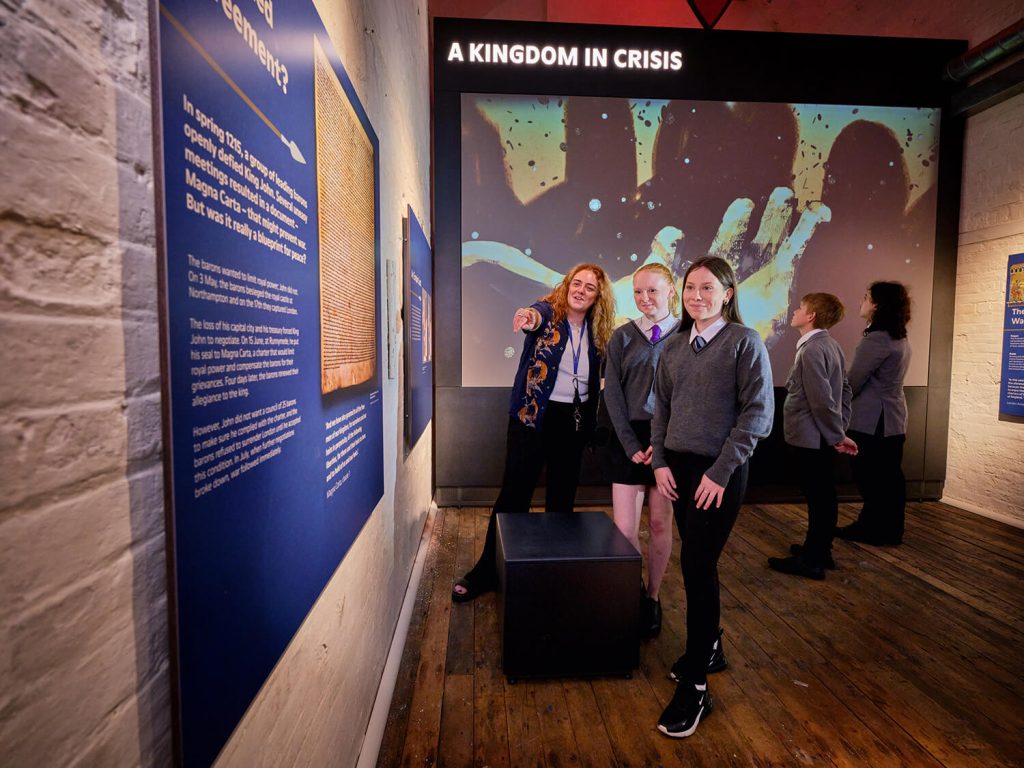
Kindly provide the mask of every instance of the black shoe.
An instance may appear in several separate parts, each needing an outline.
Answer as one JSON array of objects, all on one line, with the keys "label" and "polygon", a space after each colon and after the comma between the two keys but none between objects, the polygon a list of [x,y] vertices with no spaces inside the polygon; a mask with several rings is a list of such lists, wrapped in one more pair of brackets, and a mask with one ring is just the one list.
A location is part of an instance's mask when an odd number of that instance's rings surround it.
[{"label": "black shoe", "polygon": [[716,673],[722,671],[727,668],[728,662],[724,653],[723,642],[724,629],[719,628],[718,636],[712,648],[712,652],[709,661],[707,671],[710,674]]},{"label": "black shoe", "polygon": [[824,568],[815,566],[808,565],[801,557],[792,556],[787,558],[768,558],[768,565],[770,569],[782,573],[793,575],[797,575],[816,580],[825,580],[825,575]]},{"label": "black shoe", "polygon": [[864,531],[858,520],[846,526],[837,526],[834,532],[835,538],[851,541],[860,541]]},{"label": "black shoe", "polygon": [[[837,570],[837,566],[830,551],[826,557],[824,567],[828,570]],[[798,557],[802,556],[803,550],[803,544],[792,544],[789,551],[793,555]]]},{"label": "black shoe", "polygon": [[[707,674],[712,674],[723,671],[728,665],[728,661],[724,653],[722,637],[725,632],[721,627],[718,632],[718,637],[715,641],[713,646],[707,669]],[[686,670],[686,656],[684,655],[679,657],[669,672],[669,679],[678,682],[682,679]]]},{"label": "black shoe", "polygon": [[659,601],[644,595],[642,599],[641,610],[641,625],[640,629],[642,638],[651,638],[655,637],[660,633],[662,625],[662,609]]},{"label": "black shoe", "polygon": [[835,537],[849,541],[876,546],[899,546],[902,542],[902,535],[884,535],[867,529],[855,522],[847,526],[836,528]]},{"label": "black shoe", "polygon": [[657,727],[660,732],[672,738],[684,738],[694,734],[701,719],[709,714],[713,707],[713,701],[709,690],[698,690],[691,683],[680,683],[677,687],[675,694],[659,719]]}]

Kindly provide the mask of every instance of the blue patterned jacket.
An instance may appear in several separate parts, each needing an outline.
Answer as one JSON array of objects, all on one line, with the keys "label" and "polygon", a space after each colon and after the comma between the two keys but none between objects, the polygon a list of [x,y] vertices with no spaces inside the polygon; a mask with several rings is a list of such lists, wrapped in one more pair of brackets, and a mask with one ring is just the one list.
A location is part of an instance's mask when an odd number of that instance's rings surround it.
[{"label": "blue patterned jacket", "polygon": [[[569,332],[568,319],[563,319],[558,325],[552,322],[553,308],[548,302],[540,301],[530,306],[540,314],[541,322],[536,331],[527,331],[510,401],[509,414],[517,418],[527,427],[541,428],[550,396],[554,388],[561,358],[568,344]],[[584,404],[585,422],[592,424],[599,398],[602,360],[595,346],[591,323],[587,321],[589,374],[588,379],[588,399]]]}]

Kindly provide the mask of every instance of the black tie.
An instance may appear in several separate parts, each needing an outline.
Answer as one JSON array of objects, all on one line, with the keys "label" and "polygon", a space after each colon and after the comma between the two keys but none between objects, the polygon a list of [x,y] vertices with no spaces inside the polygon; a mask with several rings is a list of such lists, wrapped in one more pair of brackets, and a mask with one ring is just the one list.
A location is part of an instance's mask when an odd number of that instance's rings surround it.
[{"label": "black tie", "polygon": [[692,340],[691,345],[692,348],[695,353],[699,352],[707,343],[702,336],[698,335]]}]

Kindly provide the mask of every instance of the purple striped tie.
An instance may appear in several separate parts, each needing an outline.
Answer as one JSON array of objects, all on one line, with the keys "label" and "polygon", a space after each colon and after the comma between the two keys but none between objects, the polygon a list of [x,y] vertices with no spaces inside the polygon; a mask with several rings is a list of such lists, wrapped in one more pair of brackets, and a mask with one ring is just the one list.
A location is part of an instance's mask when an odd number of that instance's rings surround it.
[{"label": "purple striped tie", "polygon": [[654,325],[651,330],[650,339],[652,343],[657,342],[661,337],[661,330],[658,325]]}]

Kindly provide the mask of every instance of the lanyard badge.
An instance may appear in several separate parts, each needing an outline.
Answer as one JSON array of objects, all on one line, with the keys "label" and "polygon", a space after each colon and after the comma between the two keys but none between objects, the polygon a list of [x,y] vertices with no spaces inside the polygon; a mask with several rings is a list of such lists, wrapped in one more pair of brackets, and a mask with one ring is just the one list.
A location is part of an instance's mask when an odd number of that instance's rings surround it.
[{"label": "lanyard badge", "polygon": [[569,342],[572,354],[573,366],[573,374],[574,396],[573,402],[574,408],[573,416],[575,424],[575,431],[580,432],[582,423],[581,400],[579,390],[578,371],[582,348],[583,337],[586,330],[586,319],[585,318],[581,327],[578,347],[574,342],[571,323],[569,323]]}]

